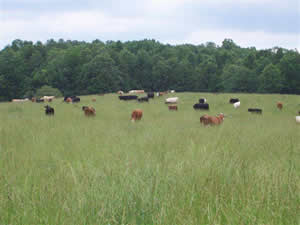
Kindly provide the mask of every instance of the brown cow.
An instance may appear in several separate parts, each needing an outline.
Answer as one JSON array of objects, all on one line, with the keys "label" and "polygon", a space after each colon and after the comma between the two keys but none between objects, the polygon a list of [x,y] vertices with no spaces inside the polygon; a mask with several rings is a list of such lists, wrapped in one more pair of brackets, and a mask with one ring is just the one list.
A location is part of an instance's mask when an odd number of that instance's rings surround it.
[{"label": "brown cow", "polygon": [[96,102],[96,98],[92,98],[92,101],[95,102]]},{"label": "brown cow", "polygon": [[72,102],[72,98],[68,97],[66,100],[67,104],[68,103]]},{"label": "brown cow", "polygon": [[218,125],[222,123],[224,119],[224,114],[220,113],[222,114],[219,114],[219,115],[215,117],[216,116],[210,116],[206,114],[205,115],[200,117],[200,123],[202,123],[206,126],[207,125]]},{"label": "brown cow", "polygon": [[283,103],[281,102],[277,102],[277,108],[281,110],[282,110],[283,106]]},{"label": "brown cow", "polygon": [[136,109],[132,112],[131,117],[131,121],[134,122],[137,120],[141,120],[143,113],[144,112],[140,109]]},{"label": "brown cow", "polygon": [[176,110],[177,112],[178,108],[176,105],[169,105],[168,108],[170,110]]},{"label": "brown cow", "polygon": [[92,107],[83,106],[82,108],[83,112],[84,110],[85,116],[95,116],[96,112],[94,108]]}]

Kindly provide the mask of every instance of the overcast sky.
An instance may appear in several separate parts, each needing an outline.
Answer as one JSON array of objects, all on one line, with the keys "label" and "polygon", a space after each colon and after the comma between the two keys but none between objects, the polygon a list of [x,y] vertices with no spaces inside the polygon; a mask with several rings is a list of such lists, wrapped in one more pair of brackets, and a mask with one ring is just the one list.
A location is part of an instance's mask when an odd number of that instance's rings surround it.
[{"label": "overcast sky", "polygon": [[225,38],[230,38],[238,45],[242,47],[255,47],[259,49],[271,48],[277,46],[289,49],[300,49],[300,0],[147,0],[24,0],[0,0],[0,50],[14,40],[19,39],[31,41],[45,41],[52,38],[56,40],[62,38],[66,40],[91,41],[98,39],[102,41],[113,40],[127,41],[149,39],[154,39],[162,43],[177,44],[190,43],[195,45],[213,41],[219,46]]}]

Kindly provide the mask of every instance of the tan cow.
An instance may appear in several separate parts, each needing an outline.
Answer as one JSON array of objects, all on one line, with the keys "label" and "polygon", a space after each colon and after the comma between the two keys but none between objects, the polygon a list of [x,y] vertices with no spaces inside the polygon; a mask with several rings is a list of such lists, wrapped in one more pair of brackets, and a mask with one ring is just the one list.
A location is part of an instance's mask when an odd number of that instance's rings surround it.
[{"label": "tan cow", "polygon": [[91,116],[95,116],[96,115],[96,111],[93,107],[83,106],[82,109],[84,112],[85,116],[89,116],[87,117]]},{"label": "tan cow", "polygon": [[282,110],[283,106],[283,103],[281,102],[277,102],[277,108],[281,110]]},{"label": "tan cow", "polygon": [[141,119],[143,115],[143,111],[140,109],[136,109],[132,112],[131,117],[131,121],[134,122],[137,120],[141,120]]},{"label": "tan cow", "polygon": [[206,114],[205,115],[200,117],[200,123],[204,124],[205,126],[208,125],[218,125],[222,123],[224,119],[224,113],[223,115],[222,113],[217,116],[210,116]]}]

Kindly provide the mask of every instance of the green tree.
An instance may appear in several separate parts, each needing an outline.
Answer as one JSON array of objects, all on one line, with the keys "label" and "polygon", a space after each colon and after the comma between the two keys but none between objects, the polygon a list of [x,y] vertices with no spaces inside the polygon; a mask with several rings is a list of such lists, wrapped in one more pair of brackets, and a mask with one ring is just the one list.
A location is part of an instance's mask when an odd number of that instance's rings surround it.
[{"label": "green tree", "polygon": [[257,88],[257,81],[253,71],[249,69],[244,66],[241,66],[232,64],[225,67],[223,73],[221,77],[222,81],[221,80],[222,88],[225,92],[255,92]]},{"label": "green tree", "polygon": [[283,79],[280,71],[277,66],[273,65],[274,64],[269,64],[269,65],[265,67],[262,73],[259,78],[259,90],[260,92],[271,93],[279,93],[281,90],[283,86]]},{"label": "green tree", "polygon": [[294,51],[289,51],[288,53],[284,55],[280,61],[279,66],[281,72],[283,76],[285,81],[283,91],[287,93],[289,93],[300,94],[300,55],[298,52]]}]

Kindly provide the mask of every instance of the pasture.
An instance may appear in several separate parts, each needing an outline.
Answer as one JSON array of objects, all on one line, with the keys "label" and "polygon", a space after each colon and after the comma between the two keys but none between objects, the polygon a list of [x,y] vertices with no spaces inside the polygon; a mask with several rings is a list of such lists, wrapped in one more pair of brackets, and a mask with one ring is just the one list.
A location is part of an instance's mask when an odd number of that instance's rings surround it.
[{"label": "pasture", "polygon": [[[300,124],[296,124],[295,117],[300,109],[300,97],[290,95],[224,94],[192,93],[174,93],[160,97],[156,97],[148,103],[140,103],[136,101],[120,101],[115,93],[102,96],[81,96],[81,102],[73,104],[62,103],[62,99],[54,99],[49,105],[55,109],[55,116],[45,116],[44,107],[47,103],[0,103],[0,224],[32,225],[37,224],[61,225],[66,224],[163,224],[177,225],[206,224],[262,224],[282,224],[291,225],[300,223]],[[222,112],[226,114],[225,121],[219,126],[205,127],[200,124],[200,116],[204,114],[215,115]],[[210,111],[194,111],[193,106],[201,97],[205,97],[210,105]],[[178,111],[170,111],[164,102],[165,98],[179,96]],[[142,120],[134,123],[130,121],[132,109],[140,108],[144,111]],[[86,117],[81,109],[82,105],[93,106],[96,110],[96,117]],[[236,109],[229,102],[230,97],[238,97],[242,105]],[[264,109],[262,115],[251,114],[246,110],[251,107]],[[276,101],[283,101],[283,111],[277,110]]]}]

